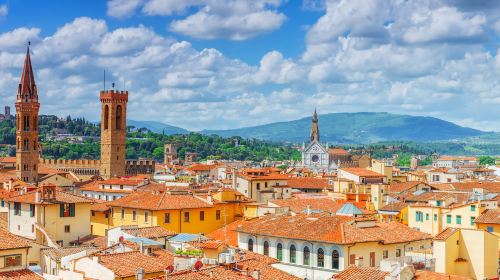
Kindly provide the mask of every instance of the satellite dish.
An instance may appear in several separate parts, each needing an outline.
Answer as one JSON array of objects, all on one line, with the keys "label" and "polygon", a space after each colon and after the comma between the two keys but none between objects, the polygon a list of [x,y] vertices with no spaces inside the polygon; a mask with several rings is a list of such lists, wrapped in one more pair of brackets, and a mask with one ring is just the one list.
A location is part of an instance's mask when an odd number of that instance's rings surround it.
[{"label": "satellite dish", "polygon": [[169,274],[173,272],[174,270],[174,266],[172,265],[170,265],[165,268],[165,269]]},{"label": "satellite dish", "polygon": [[197,272],[199,270],[203,267],[203,263],[199,260],[195,263],[194,268]]}]

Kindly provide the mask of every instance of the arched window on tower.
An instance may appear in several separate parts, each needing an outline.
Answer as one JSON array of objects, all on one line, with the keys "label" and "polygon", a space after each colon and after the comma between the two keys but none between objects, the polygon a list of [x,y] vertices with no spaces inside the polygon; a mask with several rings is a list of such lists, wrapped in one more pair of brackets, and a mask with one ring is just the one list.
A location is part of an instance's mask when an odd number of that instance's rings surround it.
[{"label": "arched window on tower", "polygon": [[104,117],[103,121],[104,129],[108,129],[109,117],[109,106],[107,105],[105,105],[104,112]]},{"label": "arched window on tower", "polygon": [[122,128],[122,109],[121,105],[118,105],[116,109],[116,129],[118,130]]}]

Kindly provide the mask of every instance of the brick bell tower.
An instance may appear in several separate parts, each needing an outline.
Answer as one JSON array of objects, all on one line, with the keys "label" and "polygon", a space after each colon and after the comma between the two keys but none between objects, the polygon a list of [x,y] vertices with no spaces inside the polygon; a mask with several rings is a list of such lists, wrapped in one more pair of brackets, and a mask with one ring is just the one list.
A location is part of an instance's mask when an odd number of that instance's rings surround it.
[{"label": "brick bell tower", "polygon": [[40,106],[38,99],[37,89],[31,62],[29,48],[28,44],[22,75],[18,88],[17,98],[15,103],[16,111],[16,174],[19,179],[29,183],[36,183],[38,175],[38,162],[39,158],[38,147],[38,114]]},{"label": "brick bell tower", "polygon": [[101,146],[100,169],[100,176],[106,179],[113,177],[125,176],[125,166],[126,162],[125,158],[126,138],[126,111],[128,99],[128,91],[106,90],[100,92],[100,98],[102,110],[101,117]]}]

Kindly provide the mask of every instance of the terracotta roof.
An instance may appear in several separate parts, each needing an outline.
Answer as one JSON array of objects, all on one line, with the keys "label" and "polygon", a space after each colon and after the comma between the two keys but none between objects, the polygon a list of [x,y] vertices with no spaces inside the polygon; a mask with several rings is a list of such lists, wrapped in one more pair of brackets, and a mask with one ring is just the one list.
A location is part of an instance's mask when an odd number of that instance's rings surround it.
[{"label": "terracotta roof", "polygon": [[99,248],[92,246],[80,246],[78,247],[74,247],[52,248],[41,249],[43,253],[49,256],[53,259],[59,260],[63,257],[86,251],[86,254],[89,255],[99,250],[97,249]]},{"label": "terracotta roof", "polygon": [[204,171],[209,171],[213,169],[218,167],[218,165],[213,164],[209,165],[205,164],[193,164],[186,169],[189,171],[195,172]]},{"label": "terracotta roof", "polygon": [[449,227],[442,230],[442,231],[435,235],[434,240],[445,240],[449,238],[451,236],[456,232],[460,230],[457,228]]},{"label": "terracotta roof", "polygon": [[500,224],[500,209],[496,208],[498,209],[489,209],[480,214],[475,220],[475,223],[495,224]]},{"label": "terracotta roof", "polygon": [[0,250],[14,249],[21,248],[26,248],[31,247],[28,241],[25,239],[13,234],[6,230],[2,229],[0,229]]},{"label": "terracotta roof", "polygon": [[44,278],[38,274],[29,270],[30,269],[22,269],[20,270],[10,271],[0,272],[0,280],[43,280]]},{"label": "terracotta roof", "polygon": [[429,185],[423,182],[419,181],[407,181],[409,182],[395,183],[391,183],[389,187],[389,192],[394,193],[400,193],[406,191],[415,187],[421,184],[429,186]]},{"label": "terracotta roof", "polygon": [[207,233],[207,237],[212,238],[210,239],[221,241],[230,246],[234,247],[238,247],[238,234],[235,230],[240,226],[238,225],[243,225],[249,222],[249,221],[242,220],[238,220],[231,223],[208,234]]},{"label": "terracotta roof", "polygon": [[127,252],[123,253],[107,254],[100,255],[99,263],[114,272],[116,277],[127,277],[134,276],[138,269],[142,268],[147,273],[163,272],[166,266],[173,264],[173,255],[162,251],[165,250],[157,250],[151,255],[146,255],[140,252],[136,251]]},{"label": "terracotta roof", "polygon": [[360,227],[355,224],[353,218],[349,216],[345,216],[317,214],[298,214],[294,216],[281,215],[281,216],[269,215],[255,220],[244,225],[236,229],[237,232],[243,232],[253,234],[286,238],[340,244],[350,244],[358,242],[379,242],[384,244],[408,242],[432,238],[430,235],[396,222],[392,222],[388,223],[382,222],[373,223],[373,226],[364,227]]},{"label": "terracotta roof", "polygon": [[320,189],[318,190],[327,189],[332,189],[332,188],[328,183],[328,179],[319,178],[307,177],[293,177],[287,179],[287,185],[292,188],[313,189]]},{"label": "terracotta roof", "polygon": [[190,245],[197,248],[202,249],[216,249],[224,245],[224,243],[220,241],[208,240],[207,241],[203,241],[199,242],[197,241],[189,242]]},{"label": "terracotta roof", "polygon": [[141,192],[134,192],[129,195],[110,202],[107,204],[111,206],[139,209],[158,210],[176,209],[207,208],[212,207],[212,205],[202,199],[190,194],[169,194],[165,192],[160,193],[158,192],[150,192],[145,191]]},{"label": "terracotta roof", "polygon": [[38,168],[38,173],[42,175],[51,174],[65,174],[69,172],[58,170],[59,169],[55,169],[45,166],[47,165],[39,165]]},{"label": "terracotta roof", "polygon": [[385,211],[398,212],[402,210],[403,209],[408,206],[408,204],[403,202],[397,202],[395,203],[391,203],[387,204],[380,208],[379,207],[379,211]]},{"label": "terracotta roof", "polygon": [[4,158],[0,158],[0,163],[16,163],[16,157],[2,157]]},{"label": "terracotta roof", "polygon": [[439,160],[453,160],[457,161],[466,160],[473,161],[477,161],[477,159],[476,157],[472,157],[454,156],[442,156],[437,159]]},{"label": "terracotta roof", "polygon": [[474,188],[481,188],[487,190],[488,192],[495,193],[500,193],[500,182],[490,182],[481,181],[477,181],[473,182],[460,182],[454,183],[434,184],[430,185],[440,190],[452,190],[468,192],[472,192]]},{"label": "terracotta roof", "polygon": [[107,201],[103,201],[101,202],[100,202],[92,204],[91,209],[93,211],[100,212],[104,212],[109,210],[111,208],[107,205]]},{"label": "terracotta roof", "polygon": [[[289,207],[291,212],[298,213],[303,211],[310,207],[311,210],[319,210],[334,213],[342,207],[346,202],[344,201],[337,201],[333,199],[329,198],[305,198],[301,199],[280,199],[268,201],[271,203],[277,205],[281,207]],[[373,213],[373,212],[366,210],[366,202],[353,202],[354,205],[359,208],[365,214]]]},{"label": "terracotta roof", "polygon": [[415,275],[415,279],[418,280],[465,280],[470,279],[470,278],[463,276],[453,275],[423,270],[416,270]]},{"label": "terracotta roof", "polygon": [[21,195],[11,197],[5,200],[12,202],[15,202],[35,204],[47,204],[68,203],[92,203],[93,201],[92,199],[77,195],[62,191],[58,190],[55,193],[55,200],[51,201],[46,200],[42,202],[36,200],[36,191],[32,191]]},{"label": "terracotta roof", "polygon": [[130,234],[138,237],[142,237],[150,239],[167,237],[172,236],[177,234],[176,232],[169,230],[166,229],[160,226],[150,226],[152,227],[134,228],[125,228],[122,230]]},{"label": "terracotta roof", "polygon": [[87,235],[87,236],[82,237],[77,240],[71,241],[70,244],[84,246],[94,246],[100,249],[103,249],[108,247],[107,242],[107,238],[104,236],[91,235]]},{"label": "terracotta roof", "polygon": [[238,258],[236,265],[239,271],[233,270],[229,270],[222,266],[215,266],[203,268],[199,271],[186,270],[175,272],[169,276],[169,280],[190,280],[194,279],[201,280],[237,280],[246,279],[248,280],[255,279],[250,276],[247,276],[242,272],[248,270],[251,272],[254,270],[259,270],[261,274],[260,279],[263,280],[296,280],[301,279],[271,266],[273,264],[278,263],[278,260],[256,253],[245,251],[243,258]]},{"label": "terracotta roof", "polygon": [[[405,198],[406,203],[407,202],[427,202],[430,200],[443,200],[452,199],[454,200],[453,204],[458,204],[462,205],[467,202],[468,202],[471,197],[471,193],[451,192],[434,192],[430,191],[432,192],[426,192],[416,195],[412,195]],[[447,207],[453,205],[449,204],[451,205],[447,205]]]},{"label": "terracotta roof", "polygon": [[333,277],[333,279],[338,280],[362,280],[366,279],[375,280],[384,280],[386,276],[390,276],[390,272],[384,272],[376,268],[372,267],[360,267],[352,265],[346,269]]},{"label": "terracotta roof", "polygon": [[385,177],[384,175],[373,171],[368,169],[356,167],[351,167],[353,168],[340,168],[340,170],[353,174],[357,176],[364,177]]},{"label": "terracotta roof", "polygon": [[342,148],[329,148],[328,151],[329,154],[332,155],[338,155],[349,156],[350,154],[349,152]]},{"label": "terracotta roof", "polygon": [[99,184],[112,185],[119,185],[136,186],[143,183],[144,182],[144,178],[131,178],[124,177],[120,178],[112,178],[102,181],[99,182]]}]

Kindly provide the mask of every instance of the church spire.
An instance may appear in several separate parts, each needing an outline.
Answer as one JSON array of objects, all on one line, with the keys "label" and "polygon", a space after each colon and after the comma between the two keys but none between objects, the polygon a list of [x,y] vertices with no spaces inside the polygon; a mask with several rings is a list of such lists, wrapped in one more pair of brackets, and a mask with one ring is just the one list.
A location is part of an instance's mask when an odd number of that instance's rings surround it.
[{"label": "church spire", "polygon": [[311,135],[311,142],[314,141],[318,141],[318,143],[320,139],[319,134],[318,119],[317,115],[316,108],[315,109],[312,120]]},{"label": "church spire", "polygon": [[30,43],[28,43],[26,55],[22,74],[20,82],[18,89],[18,100],[23,100],[31,99],[38,100],[37,91],[34,75],[31,62],[30,56],[30,52],[29,47]]}]

